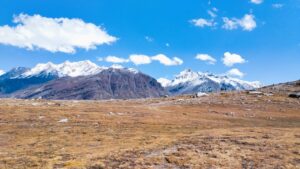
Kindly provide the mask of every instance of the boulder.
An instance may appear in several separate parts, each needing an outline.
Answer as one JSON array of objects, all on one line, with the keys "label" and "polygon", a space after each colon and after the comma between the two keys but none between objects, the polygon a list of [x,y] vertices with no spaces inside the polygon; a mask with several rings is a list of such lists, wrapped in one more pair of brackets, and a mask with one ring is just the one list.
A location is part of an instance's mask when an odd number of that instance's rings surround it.
[{"label": "boulder", "polygon": [[292,98],[300,98],[300,92],[296,93],[293,93],[289,94],[289,97]]}]

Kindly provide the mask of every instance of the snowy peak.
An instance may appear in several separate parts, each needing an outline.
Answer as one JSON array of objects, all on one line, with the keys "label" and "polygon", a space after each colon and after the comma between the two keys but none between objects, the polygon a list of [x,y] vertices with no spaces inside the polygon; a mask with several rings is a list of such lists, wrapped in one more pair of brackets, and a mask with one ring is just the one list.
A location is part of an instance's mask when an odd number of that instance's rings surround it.
[{"label": "snowy peak", "polygon": [[187,69],[181,72],[177,75],[176,74],[175,79],[187,80],[191,80],[196,78],[200,75],[196,72],[194,72],[190,69]]},{"label": "snowy peak", "polygon": [[168,79],[164,78],[160,78],[156,80],[163,86],[161,87],[165,87],[170,86],[168,85],[172,82]]},{"label": "snowy peak", "polygon": [[110,67],[105,67],[99,66],[96,64],[88,60],[87,60],[75,62],[66,61],[60,64],[55,64],[51,62],[45,63],[40,63],[38,64],[34,67],[30,69],[26,68],[21,68],[23,67],[13,69],[10,71],[6,73],[11,74],[15,75],[14,76],[10,75],[9,78],[19,78],[42,77],[52,77],[57,78],[69,76],[70,77],[86,76],[93,75],[97,74],[104,70],[109,69],[119,70],[120,69],[128,71],[135,74],[139,72],[138,70],[131,68],[125,68],[120,65],[113,65]]},{"label": "snowy peak", "polygon": [[42,74],[49,74],[56,75],[59,77],[63,77],[68,76],[73,77],[82,76],[93,75],[98,73],[105,68],[100,67],[88,60],[85,61],[73,62],[71,62],[67,61],[63,63],[59,64],[55,64],[51,62],[50,62],[43,64],[38,64],[33,68],[23,74],[24,77],[34,76]]},{"label": "snowy peak", "polygon": [[217,75],[210,73],[194,72],[190,69],[186,69],[178,74],[175,78],[174,80],[168,82],[167,80],[163,79],[159,79],[159,81],[162,85],[168,89],[170,93],[175,94],[188,94],[200,92],[206,92],[234,90],[248,90],[258,88],[262,85],[258,82],[251,82],[245,81],[227,76],[225,75]]},{"label": "snowy peak", "polygon": [[0,76],[0,80],[7,79],[11,79],[20,77],[23,73],[31,69],[23,67],[16,67],[18,68],[14,68],[7,72],[6,72]]},{"label": "snowy peak", "polygon": [[177,75],[176,74],[174,81],[173,79],[171,83],[167,83],[170,85],[177,85],[181,83],[184,83],[195,80],[195,79],[199,78],[199,74],[197,72],[193,72],[191,69],[187,69],[181,72]]},{"label": "snowy peak", "polygon": [[0,76],[6,73],[4,72],[6,71],[4,71],[0,69]]}]

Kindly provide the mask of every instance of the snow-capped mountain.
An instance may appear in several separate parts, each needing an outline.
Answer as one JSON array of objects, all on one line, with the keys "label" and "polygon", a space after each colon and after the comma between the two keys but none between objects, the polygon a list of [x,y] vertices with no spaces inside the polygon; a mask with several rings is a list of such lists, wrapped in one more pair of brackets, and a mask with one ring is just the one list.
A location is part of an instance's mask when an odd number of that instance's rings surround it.
[{"label": "snow-capped mountain", "polygon": [[188,69],[181,72],[176,76],[174,80],[170,81],[166,79],[160,79],[159,81],[170,93],[175,95],[182,94],[191,94],[199,92],[207,92],[220,91],[243,90],[248,90],[257,88],[261,87],[261,86],[260,82],[254,81],[256,82],[251,82],[245,81],[227,76],[225,75],[216,75],[211,73],[193,72],[192,70]]},{"label": "snow-capped mountain", "polygon": [[4,74],[6,73],[4,71],[0,69],[0,76]]},{"label": "snow-capped mountain", "polygon": [[26,72],[21,76],[26,77],[36,76],[42,74],[49,74],[56,75],[59,77],[66,77],[64,76],[74,77],[92,75],[96,74],[100,72],[104,69],[106,69],[104,67],[100,67],[94,63],[88,60],[84,60],[86,61],[72,62],[66,61],[66,62],[59,64],[54,64],[50,62],[43,64],[38,64],[33,68]]},{"label": "snow-capped mountain", "polygon": [[46,63],[37,64],[34,68],[27,68],[21,67],[15,68],[7,72],[0,76],[0,95],[11,95],[15,92],[36,86],[42,85],[54,80],[58,80],[59,81],[63,78],[67,78],[86,77],[98,75],[100,73],[107,70],[114,72],[126,72],[133,75],[133,76],[141,72],[137,70],[132,68],[124,68],[119,65],[114,65],[110,67],[101,67],[90,61],[86,60],[85,61],[73,62],[66,61],[66,62],[59,64],[55,64],[50,62]]},{"label": "snow-capped mountain", "polygon": [[86,76],[70,77],[71,76],[56,79],[37,85],[33,85],[14,92],[7,95],[7,97],[28,99],[37,98],[49,99],[70,100],[82,100],[82,99],[86,100],[93,99],[91,100],[104,99],[123,99],[136,98],[159,97],[166,95],[167,93],[163,87],[153,78],[147,75],[132,69],[128,69],[114,66],[114,68],[103,69],[100,73],[93,75]]},{"label": "snow-capped mountain", "polygon": [[126,69],[133,72],[137,73],[139,71],[138,70],[131,68],[124,68],[120,65],[113,65],[110,67],[103,67],[99,66],[92,62],[88,60],[84,60],[86,61],[82,61],[74,62],[66,61],[63,63],[59,64],[55,64],[51,62],[38,64],[34,67],[25,72],[19,76],[14,78],[23,78],[44,75],[42,76],[49,75],[56,76],[60,78],[63,77],[72,77],[85,76],[94,75],[99,73],[104,70],[111,68],[116,69]]},{"label": "snow-capped mountain", "polygon": [[55,64],[50,62],[43,64],[45,63],[38,64],[32,68],[26,68],[22,67],[14,68],[11,70],[0,76],[0,94],[8,94],[34,85],[38,85],[63,77],[72,77],[92,75],[96,74],[100,72],[105,68],[100,67],[90,61],[86,60],[87,61],[71,62],[67,61],[63,63],[59,64]]},{"label": "snow-capped mountain", "polygon": [[156,80],[163,86],[161,87],[165,87],[169,86],[170,82],[171,84],[171,80],[164,78],[160,78]]}]

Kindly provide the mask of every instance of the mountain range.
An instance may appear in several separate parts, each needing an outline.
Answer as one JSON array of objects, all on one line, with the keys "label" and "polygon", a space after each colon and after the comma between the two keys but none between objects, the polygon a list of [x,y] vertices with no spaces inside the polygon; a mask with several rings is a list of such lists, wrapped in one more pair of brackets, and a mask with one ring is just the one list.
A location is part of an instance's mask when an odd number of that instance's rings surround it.
[{"label": "mountain range", "polygon": [[188,69],[183,71],[172,80],[162,79],[156,79],[137,70],[132,68],[124,68],[117,65],[110,67],[101,67],[90,61],[71,62],[67,61],[60,64],[55,64],[51,63],[39,64],[32,68],[18,67],[0,75],[0,97],[11,98],[21,98],[25,99],[38,98],[49,99],[68,100],[110,99],[127,99],[136,98],[159,97],[166,95],[193,94],[199,92],[206,92],[255,89],[261,86],[259,82],[248,82],[222,75],[216,75],[207,73],[195,72]]},{"label": "mountain range", "polygon": [[210,92],[223,91],[244,90],[252,90],[258,88],[262,86],[260,82],[257,81],[253,82],[244,81],[239,79],[233,78],[226,75],[217,75],[210,73],[195,72],[190,69],[186,69],[175,76],[176,77],[172,80],[161,78],[157,80],[163,85],[161,86],[165,87],[168,92],[174,95],[187,94],[191,94],[199,92]]}]

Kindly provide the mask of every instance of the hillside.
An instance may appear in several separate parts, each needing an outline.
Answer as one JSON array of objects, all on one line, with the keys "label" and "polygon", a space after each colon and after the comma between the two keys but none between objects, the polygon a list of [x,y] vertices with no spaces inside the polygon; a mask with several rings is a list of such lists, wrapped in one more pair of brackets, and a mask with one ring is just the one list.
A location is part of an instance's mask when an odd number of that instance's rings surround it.
[{"label": "hillside", "polygon": [[160,97],[166,95],[167,93],[155,79],[151,77],[141,73],[137,71],[133,71],[129,69],[120,69],[110,68],[101,71],[101,72],[95,75],[74,77],[66,77],[51,81],[42,85],[31,87],[17,92],[9,96],[15,98],[25,98],[23,99],[39,98],[55,100],[88,100],[111,99],[128,99],[137,98]]}]

